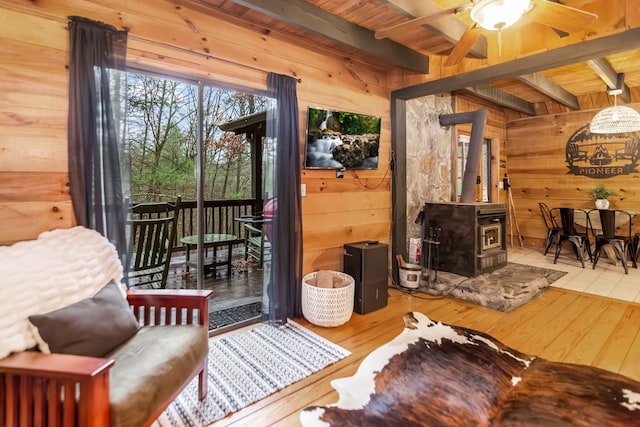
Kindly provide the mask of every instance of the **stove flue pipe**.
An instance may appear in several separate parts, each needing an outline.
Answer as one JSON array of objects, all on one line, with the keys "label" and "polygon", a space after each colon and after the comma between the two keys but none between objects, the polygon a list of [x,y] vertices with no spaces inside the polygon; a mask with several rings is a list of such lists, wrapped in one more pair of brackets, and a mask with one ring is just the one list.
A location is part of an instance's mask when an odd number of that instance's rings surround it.
[{"label": "stove flue pipe", "polygon": [[489,114],[488,110],[484,109],[474,111],[439,115],[439,122],[441,126],[448,126],[466,123],[472,123],[469,147],[462,185],[461,202],[468,203],[474,202],[476,180],[482,151],[484,131]]}]

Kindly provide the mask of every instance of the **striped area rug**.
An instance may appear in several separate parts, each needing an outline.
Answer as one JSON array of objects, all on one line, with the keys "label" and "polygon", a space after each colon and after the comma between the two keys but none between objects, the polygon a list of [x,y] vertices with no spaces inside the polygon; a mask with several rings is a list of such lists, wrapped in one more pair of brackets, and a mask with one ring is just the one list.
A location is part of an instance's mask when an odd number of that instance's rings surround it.
[{"label": "striped area rug", "polygon": [[287,324],[278,326],[262,324],[249,330],[221,338],[210,340],[209,351],[208,396],[204,401],[200,402],[197,397],[197,378],[192,381],[155,423],[153,427],[201,427],[220,419],[324,368],[348,356],[351,353],[290,320]]}]

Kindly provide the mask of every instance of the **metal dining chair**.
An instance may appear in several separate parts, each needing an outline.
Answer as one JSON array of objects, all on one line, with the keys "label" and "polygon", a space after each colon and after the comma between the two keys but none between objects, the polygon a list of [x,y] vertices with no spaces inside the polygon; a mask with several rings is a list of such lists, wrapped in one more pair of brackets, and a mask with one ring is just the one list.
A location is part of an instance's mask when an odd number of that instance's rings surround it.
[{"label": "metal dining chair", "polygon": [[[562,245],[565,241],[571,242],[575,254],[584,269],[584,261],[584,255],[585,249],[589,257],[589,261],[593,260],[588,232],[590,228],[588,212],[582,209],[563,207],[558,209],[560,213],[562,227],[558,234],[558,238],[557,243],[554,260],[555,265],[560,253]],[[584,218],[585,222],[584,226],[580,226],[580,230],[576,224],[576,213],[579,213],[580,217]]]},{"label": "metal dining chair", "polygon": [[[632,215],[625,211],[619,210],[602,209],[590,211],[591,225],[596,240],[593,261],[593,266],[594,270],[604,245],[609,244],[614,250],[616,255],[621,261],[626,274],[628,274],[627,257],[627,252],[629,252],[633,267],[637,269],[637,250],[636,243],[637,239],[632,234]],[[600,229],[595,228],[592,224],[600,224]]]},{"label": "metal dining chair", "polygon": [[547,229],[547,236],[544,248],[544,255],[547,255],[554,238],[560,231],[560,227],[557,222],[554,216],[552,211],[556,211],[551,209],[543,202],[538,203],[540,209],[545,226]]}]

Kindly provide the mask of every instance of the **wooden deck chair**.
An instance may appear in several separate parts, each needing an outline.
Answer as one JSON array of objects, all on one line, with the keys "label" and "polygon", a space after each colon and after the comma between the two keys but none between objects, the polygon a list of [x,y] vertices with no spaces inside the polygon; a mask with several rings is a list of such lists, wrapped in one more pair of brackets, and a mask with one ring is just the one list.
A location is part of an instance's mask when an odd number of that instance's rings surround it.
[{"label": "wooden deck chair", "polygon": [[156,203],[142,203],[132,206],[132,217],[134,250],[128,275],[130,287],[148,286],[154,288],[165,288],[169,271],[172,251],[176,239],[177,221],[180,210],[181,197],[178,197],[175,203],[166,202]]},{"label": "wooden deck chair", "polygon": [[245,262],[250,257],[261,265],[264,257],[265,251],[270,248],[270,244],[265,239],[265,233],[261,230],[249,224],[244,224],[245,238]]}]

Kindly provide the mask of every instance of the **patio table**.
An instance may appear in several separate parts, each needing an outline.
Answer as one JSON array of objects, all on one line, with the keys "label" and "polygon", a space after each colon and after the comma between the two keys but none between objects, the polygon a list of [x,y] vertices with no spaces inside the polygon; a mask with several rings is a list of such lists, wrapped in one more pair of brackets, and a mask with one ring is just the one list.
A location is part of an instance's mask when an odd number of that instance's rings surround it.
[{"label": "patio table", "polygon": [[[213,247],[213,258],[205,258],[204,268],[206,272],[211,269],[215,270],[218,266],[227,266],[227,275],[231,276],[232,247],[234,243],[238,238],[236,235],[228,234],[204,234],[204,247]],[[186,246],[186,256],[185,261],[187,272],[191,266],[192,267],[197,268],[197,261],[190,261],[190,253],[193,246],[197,248],[198,242],[198,235],[188,235],[190,236],[185,236],[180,239],[181,243]],[[217,256],[217,249],[221,246],[227,246],[227,255],[226,259],[218,261]]]}]

